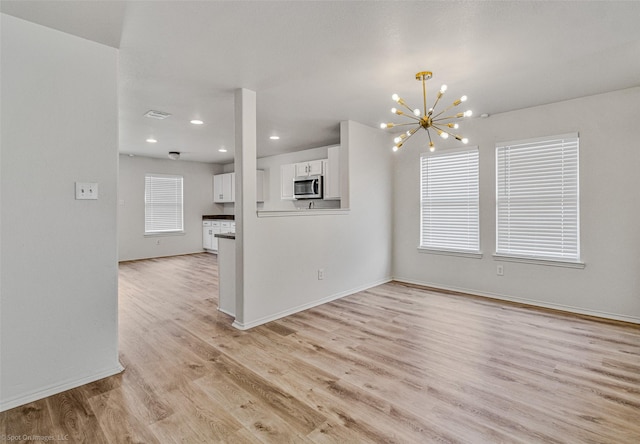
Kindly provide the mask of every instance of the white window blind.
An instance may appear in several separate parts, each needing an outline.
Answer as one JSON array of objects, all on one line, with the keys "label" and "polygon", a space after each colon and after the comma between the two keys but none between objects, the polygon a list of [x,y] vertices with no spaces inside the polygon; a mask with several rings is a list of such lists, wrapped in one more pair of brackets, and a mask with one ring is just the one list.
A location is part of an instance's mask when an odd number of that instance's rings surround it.
[{"label": "white window blind", "polygon": [[498,144],[496,148],[497,194],[497,237],[496,254],[533,259],[554,260],[570,262],[580,261],[579,228],[579,166],[578,162],[579,146],[578,134],[570,134],[539,139]]},{"label": "white window blind", "polygon": [[420,248],[458,252],[479,253],[479,155],[477,147],[467,150],[432,155],[424,154],[421,158],[421,225]]},{"label": "white window blind", "polygon": [[158,233],[179,232],[183,231],[183,176],[178,176],[155,174],[145,174],[145,233],[149,234]]}]

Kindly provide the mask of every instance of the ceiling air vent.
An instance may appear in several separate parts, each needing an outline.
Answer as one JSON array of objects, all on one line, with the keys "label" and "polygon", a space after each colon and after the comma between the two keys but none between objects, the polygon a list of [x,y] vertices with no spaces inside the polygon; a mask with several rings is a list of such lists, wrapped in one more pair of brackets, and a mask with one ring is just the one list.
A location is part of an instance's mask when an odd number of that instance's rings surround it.
[{"label": "ceiling air vent", "polygon": [[152,118],[162,120],[167,118],[168,117],[172,115],[169,113],[164,112],[155,110],[150,110],[143,115],[150,118]]}]

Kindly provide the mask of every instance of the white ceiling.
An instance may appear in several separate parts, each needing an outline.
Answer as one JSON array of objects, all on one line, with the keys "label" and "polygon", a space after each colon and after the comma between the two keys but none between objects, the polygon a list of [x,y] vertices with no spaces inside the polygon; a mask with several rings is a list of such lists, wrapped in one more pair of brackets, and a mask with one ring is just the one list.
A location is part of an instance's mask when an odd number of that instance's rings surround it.
[{"label": "white ceiling", "polygon": [[[451,100],[465,93],[474,115],[492,114],[640,85],[640,2],[455,1],[255,1],[1,1],[2,12],[108,45],[119,48],[120,152],[166,158],[168,151],[180,151],[184,160],[226,163],[233,158],[234,145],[233,90],[242,87],[258,92],[258,154],[263,156],[338,143],[340,121],[349,119],[373,126],[390,119],[391,93],[396,92],[417,106],[421,100],[421,88],[414,75],[426,69],[435,73],[428,85],[432,91],[447,82]],[[173,114],[162,122],[142,116],[150,108]],[[188,122],[197,117],[206,124],[197,127]],[[150,136],[158,140],[155,145],[144,142]],[[279,141],[269,140],[270,135],[280,135]],[[230,150],[225,154],[217,152],[223,146]]]}]

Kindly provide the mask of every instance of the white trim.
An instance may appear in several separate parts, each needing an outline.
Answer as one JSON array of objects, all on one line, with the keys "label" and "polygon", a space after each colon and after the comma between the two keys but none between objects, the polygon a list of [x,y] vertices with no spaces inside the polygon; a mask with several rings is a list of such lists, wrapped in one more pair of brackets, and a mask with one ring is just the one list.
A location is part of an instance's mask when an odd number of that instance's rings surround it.
[{"label": "white trim", "polygon": [[177,236],[181,236],[186,235],[186,231],[166,231],[164,232],[146,232],[144,233],[144,237],[158,237]]},{"label": "white trim", "polygon": [[309,303],[303,304],[293,308],[285,310],[275,314],[263,317],[247,323],[241,323],[236,320],[233,322],[232,326],[240,330],[247,330],[272,321],[300,312],[329,302],[369,289],[392,281],[391,276],[383,279],[348,290],[331,295]]},{"label": "white trim", "polygon": [[419,253],[428,254],[433,254],[451,256],[464,257],[477,259],[481,259],[484,255],[480,252],[470,252],[450,250],[443,250],[445,249],[440,250],[427,248],[418,246],[420,247],[417,248]]},{"label": "white trim", "polygon": [[310,209],[306,210],[261,210],[257,211],[257,217],[280,217],[303,216],[313,216],[336,215],[345,215],[350,213],[350,209]]},{"label": "white trim", "polygon": [[399,277],[394,277],[394,281],[433,288],[436,289],[465,293],[472,296],[478,296],[487,298],[520,303],[536,307],[547,308],[565,312],[591,316],[606,319],[626,322],[636,324],[640,324],[640,317],[637,317],[587,309],[565,305],[545,302],[524,298],[515,297],[501,294],[493,293],[458,287],[444,286],[440,284],[420,281]]},{"label": "white trim", "polygon": [[502,261],[522,263],[537,265],[551,266],[560,267],[580,269],[584,269],[586,265],[584,262],[573,262],[557,260],[543,259],[539,259],[531,257],[522,257],[512,256],[495,253],[493,255],[494,260],[498,261]]},{"label": "white trim", "polygon": [[125,370],[125,369],[120,362],[116,367],[93,374],[93,375],[65,382],[61,384],[55,384],[47,386],[43,389],[0,402],[0,412],[4,411],[35,401],[93,382],[111,376],[118,374]]}]

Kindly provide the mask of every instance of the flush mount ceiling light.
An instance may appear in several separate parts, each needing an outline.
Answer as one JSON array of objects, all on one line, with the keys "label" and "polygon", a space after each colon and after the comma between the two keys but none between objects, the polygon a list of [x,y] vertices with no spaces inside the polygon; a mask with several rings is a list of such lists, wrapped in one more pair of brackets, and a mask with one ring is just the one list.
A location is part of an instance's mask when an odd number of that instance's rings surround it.
[{"label": "flush mount ceiling light", "polygon": [[422,82],[423,96],[423,105],[424,107],[422,111],[418,108],[413,109],[401,98],[397,94],[393,94],[392,99],[402,106],[407,109],[410,113],[405,112],[396,108],[392,108],[390,112],[413,120],[412,122],[404,123],[383,123],[379,126],[383,129],[400,126],[415,125],[414,127],[394,139],[395,144],[392,151],[397,151],[412,136],[421,128],[426,131],[429,139],[429,150],[434,152],[435,148],[431,135],[431,129],[444,139],[446,139],[450,136],[466,144],[469,140],[449,131],[458,129],[459,125],[455,122],[462,118],[472,116],[471,110],[450,115],[443,116],[444,113],[466,101],[468,96],[463,96],[456,100],[448,107],[442,111],[435,113],[435,109],[447,88],[447,86],[443,84],[438,93],[435,101],[432,107],[427,110],[427,98],[426,81],[432,77],[432,72],[426,71],[416,73],[415,78]]},{"label": "flush mount ceiling light", "polygon": [[157,140],[153,138],[149,138],[145,140],[147,141],[145,142],[152,143],[157,143]]},{"label": "flush mount ceiling light", "polygon": [[169,159],[174,160],[178,160],[180,157],[180,152],[174,151],[170,152],[168,154]]},{"label": "flush mount ceiling light", "polygon": [[194,119],[190,121],[191,124],[198,125],[202,125],[204,122],[202,120],[196,119]]},{"label": "flush mount ceiling light", "polygon": [[223,147],[222,146],[219,150],[218,148],[218,151],[223,153],[227,152],[227,149]]},{"label": "flush mount ceiling light", "polygon": [[166,112],[155,110],[149,110],[143,115],[149,118],[152,118],[160,120],[166,119],[166,118],[171,116],[171,114]]},{"label": "flush mount ceiling light", "polygon": [[273,135],[275,136],[270,136],[270,139],[273,140],[279,140],[280,138],[281,137],[277,136]]}]

